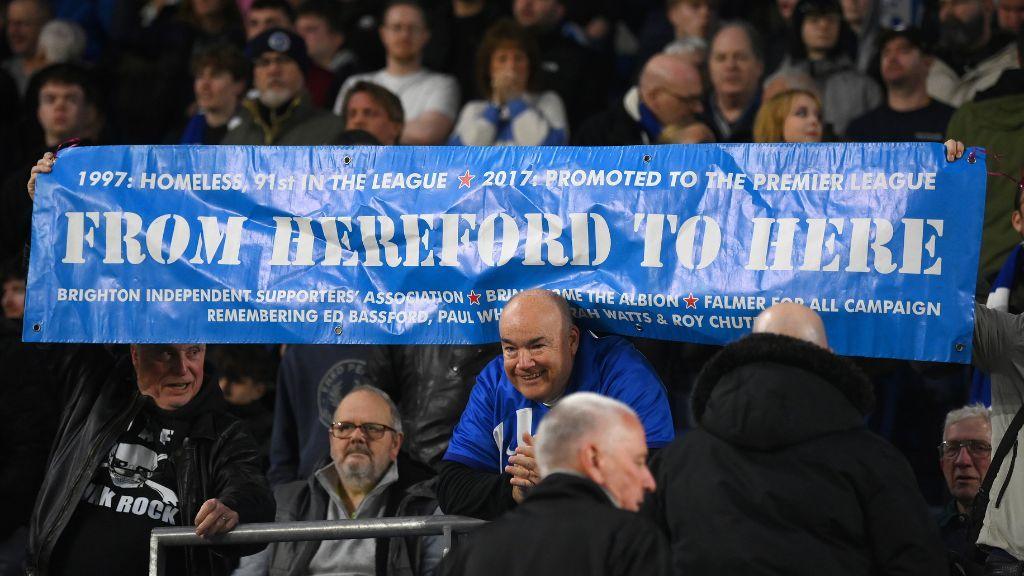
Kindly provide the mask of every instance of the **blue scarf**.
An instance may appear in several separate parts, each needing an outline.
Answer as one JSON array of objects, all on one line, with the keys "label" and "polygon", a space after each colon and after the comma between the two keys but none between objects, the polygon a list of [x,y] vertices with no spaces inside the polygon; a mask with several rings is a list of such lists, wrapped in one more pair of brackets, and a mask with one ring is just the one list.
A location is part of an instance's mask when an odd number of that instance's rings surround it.
[{"label": "blue scarf", "polygon": [[642,129],[648,136],[651,144],[656,144],[663,129],[662,125],[654,114],[642,101],[639,101],[640,124]]},{"label": "blue scarf", "polygon": [[[1008,312],[1010,293],[1018,279],[1018,273],[1024,266],[1024,242],[1013,248],[996,277],[986,303],[987,308]],[[991,406],[991,380],[987,374],[975,369],[970,394],[970,403],[982,403],[987,406]]]}]

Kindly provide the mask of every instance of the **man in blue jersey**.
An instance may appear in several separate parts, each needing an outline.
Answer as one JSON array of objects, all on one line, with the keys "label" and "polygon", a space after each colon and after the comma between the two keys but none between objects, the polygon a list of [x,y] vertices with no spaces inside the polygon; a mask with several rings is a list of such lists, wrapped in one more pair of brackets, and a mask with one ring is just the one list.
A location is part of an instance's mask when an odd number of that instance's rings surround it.
[{"label": "man in blue jersey", "polygon": [[441,466],[438,495],[442,509],[447,513],[491,519],[514,507],[540,479],[534,455],[533,434],[544,415],[562,397],[578,391],[593,392],[622,401],[636,411],[644,426],[648,448],[661,448],[674,438],[671,416],[664,387],[652,367],[628,341],[617,336],[597,337],[574,326],[568,303],[555,293],[539,289],[522,292],[508,302],[502,312],[499,329],[503,353],[486,366],[478,377],[467,406],[454,432]]}]

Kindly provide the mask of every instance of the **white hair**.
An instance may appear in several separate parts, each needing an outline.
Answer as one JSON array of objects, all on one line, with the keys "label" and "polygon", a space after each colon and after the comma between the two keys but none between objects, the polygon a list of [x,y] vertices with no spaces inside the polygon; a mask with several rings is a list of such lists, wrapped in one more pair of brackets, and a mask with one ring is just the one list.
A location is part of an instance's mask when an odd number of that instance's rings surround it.
[{"label": "white hair", "polygon": [[991,427],[991,414],[989,408],[981,404],[972,404],[949,412],[946,416],[943,429],[943,439],[945,442],[946,432],[950,426],[959,422],[973,418],[983,418]]},{"label": "white hair", "polygon": [[565,397],[546,415],[539,425],[536,436],[536,457],[542,478],[554,470],[567,469],[577,470],[576,459],[579,448],[582,442],[596,435],[604,436],[617,432],[624,423],[624,416],[637,418],[636,413],[628,405],[616,400],[590,392],[578,392]]},{"label": "white hair", "polygon": [[686,56],[692,54],[698,55],[701,59],[705,58],[708,51],[708,44],[704,39],[697,37],[688,37],[672,40],[662,51],[665,54],[681,56]]},{"label": "white hair", "polygon": [[64,20],[52,20],[42,27],[38,42],[38,49],[49,64],[63,63],[73,63],[81,60],[86,47],[86,35],[83,29],[75,22]]}]

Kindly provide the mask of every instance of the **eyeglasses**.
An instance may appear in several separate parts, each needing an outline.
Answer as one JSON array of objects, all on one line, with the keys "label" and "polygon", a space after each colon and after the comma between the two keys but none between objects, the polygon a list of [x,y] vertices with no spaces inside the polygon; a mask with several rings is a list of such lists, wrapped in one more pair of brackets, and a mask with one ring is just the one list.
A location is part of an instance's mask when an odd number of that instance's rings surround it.
[{"label": "eyeglasses", "polygon": [[702,99],[702,95],[698,93],[693,95],[683,95],[677,94],[669,90],[665,89],[665,92],[672,96],[681,104],[691,107],[701,103]]},{"label": "eyeglasses", "polygon": [[979,440],[964,440],[962,441],[944,441],[938,447],[940,458],[954,459],[959,455],[961,448],[967,448],[968,452],[972,458],[990,457],[992,447],[989,443]]},{"label": "eyeglasses", "polygon": [[357,424],[350,422],[334,422],[329,426],[330,434],[337,439],[349,439],[357,428],[362,431],[363,435],[371,440],[378,440],[382,438],[386,432],[397,432],[395,429],[385,425],[376,423],[369,423]]}]

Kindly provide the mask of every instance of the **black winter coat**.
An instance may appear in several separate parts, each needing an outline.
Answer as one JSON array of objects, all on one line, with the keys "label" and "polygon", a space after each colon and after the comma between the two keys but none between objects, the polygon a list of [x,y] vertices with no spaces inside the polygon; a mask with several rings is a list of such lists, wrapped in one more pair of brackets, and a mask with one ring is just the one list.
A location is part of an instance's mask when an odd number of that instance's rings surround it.
[{"label": "black winter coat", "polygon": [[[116,358],[100,347],[84,347],[76,353],[67,355],[56,368],[73,391],[62,418],[33,513],[29,537],[29,574],[45,576],[53,549],[99,465],[117,438],[150,399],[139,392],[128,357]],[[239,514],[239,523],[268,522],[273,520],[275,507],[272,493],[262,472],[258,450],[243,422],[223,411],[224,401],[217,384],[207,378],[194,401],[203,397],[205,411],[196,416],[189,434],[175,458],[182,521],[191,523],[204,501],[215,497]],[[257,553],[264,545],[186,548],[187,573],[195,575],[218,575],[231,573],[231,557]]]},{"label": "black winter coat", "polygon": [[587,119],[572,135],[572,145],[577,146],[620,146],[645,144],[644,133],[639,122],[633,119],[624,107],[619,101],[610,108]]},{"label": "black winter coat", "polygon": [[783,336],[756,333],[724,348],[700,373],[693,395],[693,409],[699,427],[658,454],[652,466],[659,489],[645,508],[665,530],[671,542],[676,575],[864,575],[887,574],[938,576],[946,574],[945,553],[905,458],[887,442],[866,429],[863,420],[873,401],[869,381],[855,365],[817,346]]},{"label": "black winter coat", "polygon": [[669,574],[669,550],[664,538],[649,521],[638,514],[616,508],[601,487],[588,479],[556,472],[544,479],[519,506],[494,522],[475,531],[446,558],[442,565],[445,575],[535,576],[576,574],[594,576],[632,575],[659,576]]}]

